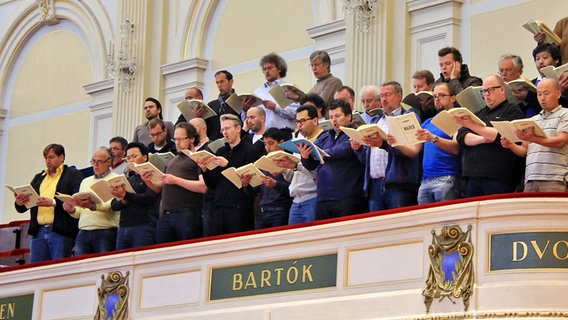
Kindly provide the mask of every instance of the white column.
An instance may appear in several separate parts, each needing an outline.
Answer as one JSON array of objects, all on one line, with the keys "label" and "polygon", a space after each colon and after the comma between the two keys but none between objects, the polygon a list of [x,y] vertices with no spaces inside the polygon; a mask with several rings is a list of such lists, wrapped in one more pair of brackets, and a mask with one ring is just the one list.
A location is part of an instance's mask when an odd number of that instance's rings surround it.
[{"label": "white column", "polygon": [[200,58],[194,58],[161,66],[161,72],[165,80],[165,84],[163,93],[164,97],[162,104],[164,111],[172,121],[176,120],[180,113],[176,106],[185,96],[185,91],[191,87],[196,87],[203,89],[205,83],[204,74],[210,61]]},{"label": "white column", "polygon": [[[113,100],[115,83],[113,79],[106,80],[89,84],[84,86],[86,93],[90,95],[92,99],[92,103],[90,107],[91,113],[91,122],[90,126],[91,130],[90,135],[90,140],[89,150],[93,150],[100,146],[108,146],[108,142],[113,136]],[[132,139],[131,135],[124,137],[128,140]],[[91,152],[89,152],[87,156],[91,157]]]},{"label": "white column", "polygon": [[416,0],[407,0],[407,4],[410,17],[410,35],[411,42],[410,46],[411,54],[411,73],[417,70],[426,69],[430,70],[437,78],[439,73],[438,58],[437,51],[443,47],[452,46],[459,49],[460,42],[459,40],[461,20],[460,21],[461,8],[463,0],[436,0],[432,1]]}]

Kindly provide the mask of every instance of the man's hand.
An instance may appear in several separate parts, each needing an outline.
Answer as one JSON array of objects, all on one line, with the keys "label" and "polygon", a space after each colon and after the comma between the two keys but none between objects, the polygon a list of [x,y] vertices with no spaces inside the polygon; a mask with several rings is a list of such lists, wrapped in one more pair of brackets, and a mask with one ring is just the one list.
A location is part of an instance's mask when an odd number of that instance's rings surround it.
[{"label": "man's hand", "polygon": [[293,169],[295,169],[297,165],[296,164],[296,163],[289,158],[285,156],[284,157],[277,159],[273,159],[273,162],[278,166],[282,168]]},{"label": "man's hand", "polygon": [[277,105],[273,102],[269,100],[263,100],[263,104],[265,107],[266,108],[271,110],[275,110],[276,106]]},{"label": "man's hand", "polygon": [[309,158],[311,153],[313,150],[313,149],[310,145],[301,143],[298,145],[297,146],[303,159],[307,159]]},{"label": "man's hand", "polygon": [[546,37],[544,33],[538,33],[534,34],[533,39],[538,43],[536,44],[540,44],[544,42],[545,38]]},{"label": "man's hand", "polygon": [[[194,113],[194,117],[199,118],[203,118],[203,117],[206,112],[206,108],[204,106],[200,105],[195,109]],[[188,122],[191,119],[187,119]]]},{"label": "man's hand", "polygon": [[416,134],[417,139],[423,141],[432,142],[434,138],[434,136],[431,132],[426,129],[419,129]]},{"label": "man's hand", "polygon": [[459,79],[461,71],[461,63],[455,60],[454,65],[450,74],[450,79]]},{"label": "man's hand", "polygon": [[16,203],[18,206],[22,206],[29,201],[29,195],[21,193],[22,194],[14,194],[15,199]]},{"label": "man's hand", "polygon": [[54,203],[54,199],[45,197],[40,197],[37,202],[37,206],[48,207],[53,207],[55,202]]},{"label": "man's hand", "polygon": [[375,135],[364,137],[363,140],[367,146],[374,147],[381,147],[384,141],[384,140],[379,134],[375,134]]},{"label": "man's hand", "polygon": [[124,199],[126,192],[126,191],[123,184],[119,186],[111,189],[111,194],[116,198],[120,200]]}]

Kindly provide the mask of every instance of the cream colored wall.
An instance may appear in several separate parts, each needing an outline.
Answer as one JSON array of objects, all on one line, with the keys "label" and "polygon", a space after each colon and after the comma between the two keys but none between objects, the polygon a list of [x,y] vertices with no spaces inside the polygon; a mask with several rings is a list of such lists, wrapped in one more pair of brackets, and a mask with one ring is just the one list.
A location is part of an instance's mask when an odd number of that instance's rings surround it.
[{"label": "cream colored wall", "polygon": [[[75,165],[79,168],[86,167],[89,152],[88,148],[90,136],[90,110],[67,113],[57,109],[58,107],[84,103],[90,100],[82,86],[93,81],[92,77],[90,59],[80,39],[70,32],[59,30],[47,34],[37,41],[22,60],[11,94],[9,118],[24,123],[5,130],[8,139],[7,150],[8,154],[5,171],[5,184],[20,185],[29,183],[34,175],[45,168],[42,153],[44,147],[50,143],[61,143],[66,149],[66,163]],[[13,196],[3,189],[4,197],[2,222],[29,218],[29,212],[24,215],[16,213],[13,207]],[[49,113],[39,116],[38,112],[56,112],[57,117]]]},{"label": "cream colored wall", "polygon": [[[11,128],[8,132],[8,145],[9,155],[6,168],[6,184],[15,185],[24,185],[29,183],[35,174],[45,169],[42,152],[46,144],[57,143],[64,145],[66,152],[66,163],[81,168],[89,165],[86,160],[88,156],[85,146],[89,140],[89,131],[88,125],[90,117],[90,111],[84,111]],[[4,223],[14,220],[29,219],[29,212],[24,215],[16,213],[13,207],[13,196],[5,188],[4,193],[3,215],[2,219]]]},{"label": "cream colored wall", "polygon": [[[305,30],[314,25],[312,7],[310,2],[302,0],[275,0],[271,1],[255,0],[253,1],[228,1],[219,22],[213,46],[210,68],[215,71],[226,68],[233,73],[235,80],[234,86],[237,92],[252,92],[265,81],[258,62],[263,55],[273,52],[280,54],[312,46],[313,42]],[[293,82],[308,90],[312,85],[312,74],[309,66],[309,58],[287,61],[289,68],[286,81]],[[218,93],[213,79],[207,79],[211,88],[209,99],[214,99]],[[229,67],[246,63],[246,67],[239,68],[237,73]]]},{"label": "cream colored wall", "polygon": [[10,117],[14,118],[71,104],[91,99],[80,86],[90,83],[92,78],[90,60],[86,51],[79,38],[68,31],[58,30],[47,34],[37,42],[24,59],[16,79],[11,102]]},{"label": "cream colored wall", "polygon": [[[568,15],[568,1],[534,0],[474,15],[471,18],[471,40],[470,45],[471,53],[470,66],[475,75],[482,77],[498,72],[497,61],[500,55],[507,53],[519,55],[522,59],[525,66],[523,76],[530,79],[537,77],[537,71],[531,54],[536,44],[531,34],[521,26],[531,19],[537,19],[543,21],[553,29],[556,21]],[[475,1],[480,4],[485,1]]]}]

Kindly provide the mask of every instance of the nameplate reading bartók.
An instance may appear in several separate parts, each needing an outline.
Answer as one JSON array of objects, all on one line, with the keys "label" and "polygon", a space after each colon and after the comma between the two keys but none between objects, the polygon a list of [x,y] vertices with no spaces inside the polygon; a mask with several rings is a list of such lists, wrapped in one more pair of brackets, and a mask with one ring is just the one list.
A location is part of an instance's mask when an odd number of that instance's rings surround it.
[{"label": "nameplate reading bart\u00f3k", "polygon": [[278,293],[336,287],[337,267],[337,253],[326,255],[274,261],[269,262],[212,269],[210,281],[210,300],[216,300]]}]

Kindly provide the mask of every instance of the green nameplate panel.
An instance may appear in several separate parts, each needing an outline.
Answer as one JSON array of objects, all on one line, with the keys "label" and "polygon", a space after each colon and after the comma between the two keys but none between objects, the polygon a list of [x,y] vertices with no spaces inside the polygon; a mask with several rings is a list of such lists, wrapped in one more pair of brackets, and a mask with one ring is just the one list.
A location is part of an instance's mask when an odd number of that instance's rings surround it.
[{"label": "green nameplate panel", "polygon": [[529,232],[489,234],[490,250],[489,254],[490,258],[489,271],[494,271],[516,269],[568,269],[568,232],[564,231],[535,231]]},{"label": "green nameplate panel", "polygon": [[336,286],[337,268],[337,254],[326,255],[268,262],[221,268],[213,268],[211,271],[209,300],[216,300],[296,291],[318,289]]},{"label": "green nameplate panel", "polygon": [[17,296],[2,298],[0,300],[0,319],[27,320],[32,318],[34,294],[28,294],[30,295]]}]

